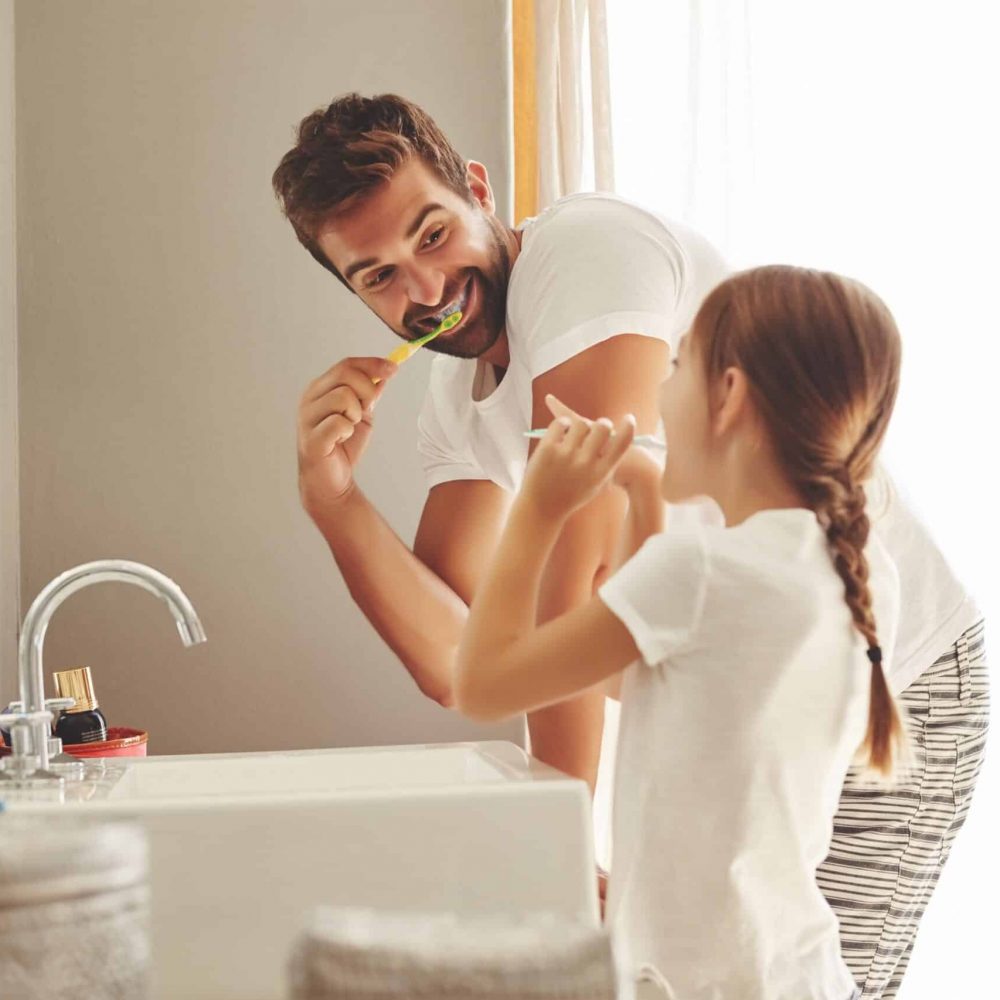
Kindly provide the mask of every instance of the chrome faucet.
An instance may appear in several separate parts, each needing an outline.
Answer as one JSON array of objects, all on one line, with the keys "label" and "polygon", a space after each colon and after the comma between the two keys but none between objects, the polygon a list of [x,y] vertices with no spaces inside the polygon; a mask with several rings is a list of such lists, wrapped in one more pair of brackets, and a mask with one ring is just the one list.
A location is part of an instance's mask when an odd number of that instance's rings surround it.
[{"label": "chrome faucet", "polygon": [[160,572],[140,563],[121,560],[101,560],[80,565],[63,573],[51,581],[37,596],[26,614],[19,639],[19,668],[20,712],[0,717],[0,722],[11,725],[13,748],[5,769],[22,777],[41,772],[40,776],[48,775],[50,757],[61,753],[61,742],[50,738],[49,729],[53,709],[68,707],[65,698],[46,701],[44,692],[43,647],[48,625],[56,609],[74,592],[96,583],[121,582],[139,586],[165,601],[174,618],[183,644],[190,646],[206,641],[204,630],[191,602],[176,583]]}]

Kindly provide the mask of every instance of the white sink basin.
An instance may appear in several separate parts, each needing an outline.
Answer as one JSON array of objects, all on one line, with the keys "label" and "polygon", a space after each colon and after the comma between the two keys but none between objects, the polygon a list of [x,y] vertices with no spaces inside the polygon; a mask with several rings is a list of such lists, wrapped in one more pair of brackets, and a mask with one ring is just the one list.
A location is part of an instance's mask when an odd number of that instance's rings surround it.
[{"label": "white sink basin", "polygon": [[416,752],[411,748],[379,748],[367,750],[311,751],[293,753],[212,755],[138,759],[107,792],[110,800],[131,799],[195,798],[205,796],[294,796],[364,789],[404,789],[474,785],[524,779],[526,759],[520,749],[513,747],[523,760],[507,753],[508,763],[503,763],[503,744],[500,756],[470,745],[443,746]]},{"label": "white sink basin", "polygon": [[277,1000],[286,996],[285,964],[292,939],[316,905],[333,903],[402,910],[442,910],[466,913],[547,911],[596,925],[598,921],[589,794],[585,785],[531,759],[513,743],[491,743],[108,760],[109,775],[66,804],[6,801],[8,813],[140,818],[150,841],[154,998]]}]

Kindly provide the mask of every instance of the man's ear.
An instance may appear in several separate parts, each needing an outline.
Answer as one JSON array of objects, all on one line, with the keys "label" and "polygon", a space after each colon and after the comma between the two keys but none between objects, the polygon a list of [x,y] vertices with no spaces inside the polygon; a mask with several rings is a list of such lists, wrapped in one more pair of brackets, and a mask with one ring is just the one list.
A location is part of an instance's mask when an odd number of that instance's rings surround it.
[{"label": "man's ear", "polygon": [[723,436],[750,417],[752,408],[746,375],[742,370],[736,367],[730,367],[724,371],[714,392],[712,427],[716,435]]},{"label": "man's ear", "polygon": [[490,215],[495,214],[495,202],[486,167],[480,162],[473,160],[468,160],[466,166],[466,178],[470,191],[483,210]]}]

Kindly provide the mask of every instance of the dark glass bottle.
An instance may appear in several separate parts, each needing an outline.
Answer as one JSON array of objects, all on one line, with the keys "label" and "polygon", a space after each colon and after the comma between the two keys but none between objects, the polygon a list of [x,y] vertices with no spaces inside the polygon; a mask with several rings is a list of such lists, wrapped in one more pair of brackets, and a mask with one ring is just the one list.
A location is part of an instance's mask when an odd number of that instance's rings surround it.
[{"label": "dark glass bottle", "polygon": [[63,746],[107,740],[107,723],[99,707],[94,691],[90,668],[85,666],[53,673],[59,697],[70,697],[75,699],[77,705],[62,712],[55,724],[54,735],[62,740]]}]

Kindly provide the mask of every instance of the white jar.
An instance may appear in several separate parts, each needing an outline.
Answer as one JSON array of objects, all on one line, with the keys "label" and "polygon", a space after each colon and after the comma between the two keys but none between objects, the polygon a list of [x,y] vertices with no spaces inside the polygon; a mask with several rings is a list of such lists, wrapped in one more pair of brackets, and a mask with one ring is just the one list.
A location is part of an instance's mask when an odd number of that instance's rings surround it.
[{"label": "white jar", "polygon": [[0,814],[0,980],[4,1000],[39,1000],[74,994],[98,1000],[140,1000],[148,996],[150,960],[149,925],[148,853],[145,832],[135,822],[91,822],[67,815],[44,820]]}]

